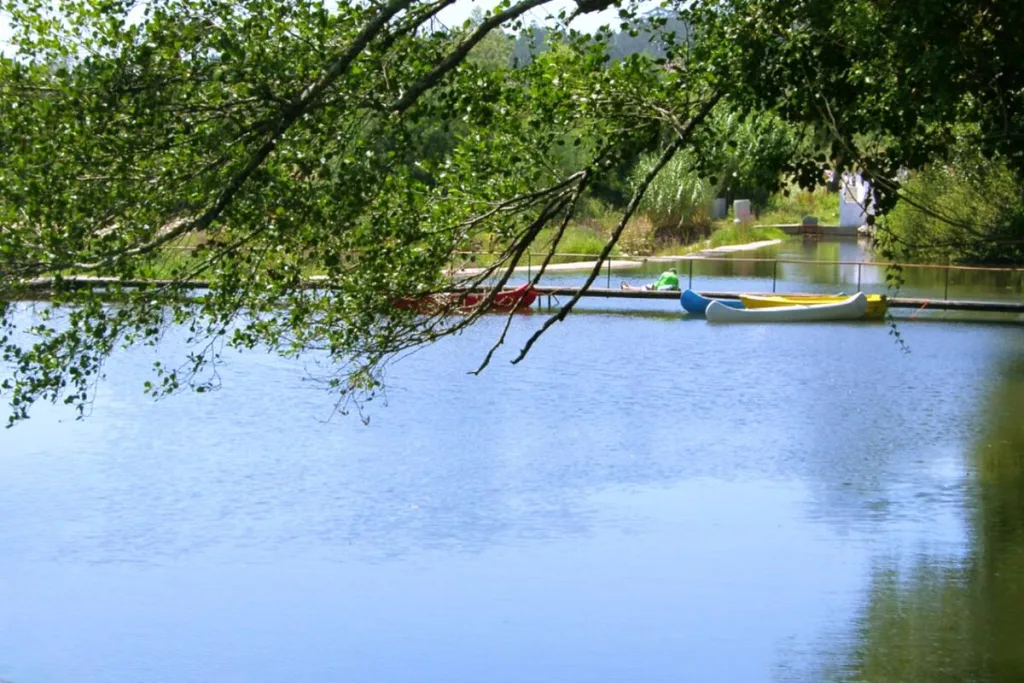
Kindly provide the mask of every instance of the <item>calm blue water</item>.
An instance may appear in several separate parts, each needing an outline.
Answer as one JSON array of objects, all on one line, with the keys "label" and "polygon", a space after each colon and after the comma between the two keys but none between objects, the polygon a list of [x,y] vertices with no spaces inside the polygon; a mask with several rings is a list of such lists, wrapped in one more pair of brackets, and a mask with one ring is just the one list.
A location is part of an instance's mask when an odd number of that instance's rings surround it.
[{"label": "calm blue water", "polygon": [[[369,406],[370,423],[331,415],[331,399],[303,377],[310,365],[257,354],[231,356],[220,393],[149,402],[140,391],[153,351],[137,351],[115,359],[88,421],[51,407],[0,437],[0,677],[16,683],[357,681],[403,682],[779,681],[816,668],[823,652],[853,639],[878,562],[897,568],[931,554],[953,563],[969,552],[975,486],[968,453],[986,439],[981,415],[1009,360],[1024,353],[1020,328],[957,324],[917,325],[905,331],[914,352],[902,354],[881,325],[714,326],[673,316],[634,316],[594,311],[556,325],[522,365],[505,363],[544,316],[516,316],[508,349],[481,377],[469,376],[505,320],[490,316],[474,330],[414,355],[393,368],[387,402]],[[158,354],[174,357],[173,338]]]}]

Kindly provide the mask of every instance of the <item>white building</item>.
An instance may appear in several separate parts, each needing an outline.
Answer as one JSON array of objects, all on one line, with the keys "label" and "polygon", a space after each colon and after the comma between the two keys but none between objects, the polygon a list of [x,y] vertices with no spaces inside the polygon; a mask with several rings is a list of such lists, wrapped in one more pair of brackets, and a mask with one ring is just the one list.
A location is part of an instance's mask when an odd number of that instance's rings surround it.
[{"label": "white building", "polygon": [[839,200],[839,226],[844,227],[859,227],[867,223],[867,215],[875,213],[870,203],[870,183],[862,178],[860,174],[847,173],[843,174],[840,185]]}]

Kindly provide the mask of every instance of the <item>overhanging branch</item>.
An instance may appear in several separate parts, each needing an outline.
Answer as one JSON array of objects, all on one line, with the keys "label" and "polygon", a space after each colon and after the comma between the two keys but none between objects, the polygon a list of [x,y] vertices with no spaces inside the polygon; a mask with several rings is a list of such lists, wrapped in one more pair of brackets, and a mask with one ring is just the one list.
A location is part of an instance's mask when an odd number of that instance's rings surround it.
[{"label": "overhanging branch", "polygon": [[665,149],[655,166],[650,169],[637,187],[619,222],[601,252],[585,283],[567,303],[556,314],[552,316],[529,338],[517,357],[512,361],[513,365],[523,360],[536,342],[552,325],[563,320],[598,276],[602,267],[643,198],[649,186],[661,171],[682,147],[689,142],[696,127],[704,121],[722,97],[723,92],[716,92],[707,100],[679,133],[678,137]]}]

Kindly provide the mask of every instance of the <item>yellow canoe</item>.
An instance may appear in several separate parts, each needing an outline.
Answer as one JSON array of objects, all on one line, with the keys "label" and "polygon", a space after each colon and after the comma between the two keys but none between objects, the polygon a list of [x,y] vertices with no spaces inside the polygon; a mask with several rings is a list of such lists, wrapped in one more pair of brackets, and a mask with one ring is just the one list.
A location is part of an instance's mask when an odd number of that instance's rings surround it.
[{"label": "yellow canoe", "polygon": [[[741,295],[740,298],[745,308],[759,308],[800,305],[831,304],[841,302],[848,298],[846,295],[779,295]],[[868,304],[865,319],[882,319],[887,311],[887,301],[885,295],[873,294],[867,294]]]}]

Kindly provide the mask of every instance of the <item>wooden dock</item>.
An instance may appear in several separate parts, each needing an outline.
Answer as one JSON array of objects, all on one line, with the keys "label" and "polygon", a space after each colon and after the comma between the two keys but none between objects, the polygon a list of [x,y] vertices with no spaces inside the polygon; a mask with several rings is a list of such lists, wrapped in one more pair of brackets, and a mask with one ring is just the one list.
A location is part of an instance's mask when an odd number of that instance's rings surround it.
[{"label": "wooden dock", "polygon": [[[891,297],[887,299],[890,308],[909,309],[968,311],[1024,314],[1024,302],[1001,302]],[[536,290],[540,296],[556,297],[560,296],[571,297],[579,293],[583,297],[617,298],[628,299],[660,299],[678,301],[681,293],[677,291],[642,291],[592,287],[580,293],[580,287],[559,287],[537,286]],[[709,298],[738,299],[741,293],[736,292],[724,292],[702,291],[702,295]],[[822,293],[805,294],[792,292],[748,292],[751,294],[803,296],[801,295],[822,296]]]},{"label": "wooden dock", "polygon": [[[122,280],[110,278],[73,276],[56,281],[51,278],[41,278],[21,283],[18,299],[44,300],[49,298],[55,286],[71,289],[82,288],[102,289],[110,287],[143,289],[164,286],[171,286],[202,290],[209,288],[209,283],[203,280],[178,281],[164,280]],[[916,298],[888,297],[889,308],[1024,314],[1024,302],[957,300],[942,298]],[[592,287],[583,291],[578,287],[556,286],[537,286],[538,305],[543,297],[548,297],[548,305],[554,305],[553,300],[560,296],[571,297],[578,294],[582,297],[625,299],[669,300],[678,302],[680,295],[679,291],[652,291],[599,287]],[[304,280],[298,285],[305,289],[317,289],[324,286],[326,278],[313,276]],[[700,291],[702,295],[710,298],[739,299],[740,292]],[[809,294],[790,292],[748,292],[752,294],[801,296]],[[813,297],[822,293],[812,293]]]}]

